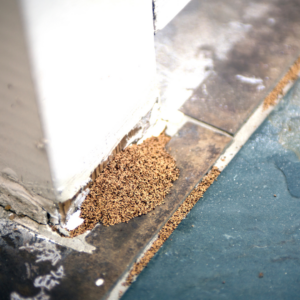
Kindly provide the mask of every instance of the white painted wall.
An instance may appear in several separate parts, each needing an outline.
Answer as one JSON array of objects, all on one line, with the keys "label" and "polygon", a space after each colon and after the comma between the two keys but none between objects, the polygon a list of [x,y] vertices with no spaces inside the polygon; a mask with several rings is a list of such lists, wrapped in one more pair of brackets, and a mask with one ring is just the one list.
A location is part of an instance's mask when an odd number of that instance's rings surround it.
[{"label": "white painted wall", "polygon": [[155,75],[155,63],[152,6],[152,0],[19,0],[22,10],[25,30],[27,35],[32,71],[46,139],[45,143],[49,155],[51,171],[58,200],[63,201],[72,197],[89,178],[91,172],[109,153],[126,133],[128,133],[151,108],[156,100]]},{"label": "white painted wall", "polygon": [[155,6],[155,24],[156,30],[162,30],[179,12],[191,1],[189,0],[154,0]]}]

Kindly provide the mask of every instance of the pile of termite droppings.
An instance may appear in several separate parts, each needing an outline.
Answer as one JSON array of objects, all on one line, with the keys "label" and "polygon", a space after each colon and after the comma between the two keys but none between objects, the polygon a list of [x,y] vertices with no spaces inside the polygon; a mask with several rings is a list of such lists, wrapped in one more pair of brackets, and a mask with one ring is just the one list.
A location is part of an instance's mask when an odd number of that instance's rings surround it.
[{"label": "pile of termite droppings", "polygon": [[179,224],[187,215],[196,203],[203,195],[212,183],[216,180],[220,173],[219,169],[217,167],[213,167],[212,169],[203,179],[180,206],[174,214],[168,221],[160,231],[157,239],[153,244],[150,249],[146,252],[140,260],[134,264],[128,276],[124,285],[129,285],[133,282],[136,277],[146,266],[151,259],[169,237]]},{"label": "pile of termite droppings", "polygon": [[81,217],[85,222],[74,230],[70,232],[70,236],[73,237],[93,228],[99,222],[105,226],[113,225],[123,222],[127,222],[135,217],[149,213],[157,206],[163,203],[165,196],[169,193],[174,181],[179,177],[179,170],[174,159],[165,149],[165,147],[170,138],[163,133],[158,137],[152,137],[146,140],[141,145],[133,145],[127,148],[116,155],[105,169],[96,179],[90,188],[90,192],[81,207]]}]

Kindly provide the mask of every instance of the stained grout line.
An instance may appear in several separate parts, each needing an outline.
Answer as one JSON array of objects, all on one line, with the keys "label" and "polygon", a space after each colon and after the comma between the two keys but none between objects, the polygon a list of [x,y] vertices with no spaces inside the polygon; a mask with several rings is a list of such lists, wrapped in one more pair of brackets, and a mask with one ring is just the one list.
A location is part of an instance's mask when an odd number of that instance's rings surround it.
[{"label": "stained grout line", "polygon": [[167,126],[166,133],[168,135],[172,137],[172,136],[176,135],[178,131],[185,123],[189,122],[201,127],[208,129],[213,132],[232,138],[234,136],[221,129],[204,122],[191,117],[178,110],[174,110],[171,115],[169,112],[169,116],[171,116],[171,120],[167,120],[163,115],[163,121],[166,125]]},{"label": "stained grout line", "polygon": [[[280,89],[275,100],[271,105],[267,106],[265,100],[261,103],[246,122],[240,129],[233,138],[233,140],[229,147],[223,153],[212,167],[211,171],[215,168],[222,172],[250,137],[274,109],[280,101],[288,92],[295,82],[300,76],[300,70],[296,73],[299,75],[288,82],[284,82],[286,76],[290,70],[278,83],[271,93],[284,83],[284,87]],[[116,286],[106,299],[109,300],[115,300],[121,298],[129,287],[126,283],[133,269],[135,264],[142,260],[145,255],[152,246],[158,241],[158,237],[156,240],[152,239],[145,248],[142,254],[138,258],[132,268],[124,274]],[[182,125],[188,121],[220,133],[224,134],[225,132],[207,124],[195,120],[184,115],[184,120],[180,122]],[[176,214],[180,208],[204,180],[211,172],[210,170],[207,175],[202,178],[199,184],[194,187],[189,195],[183,203],[179,207],[170,219]],[[290,69],[297,65],[299,66],[300,57]],[[160,245],[156,252],[157,253],[161,247]],[[232,137],[227,132],[226,135]],[[161,234],[162,229],[157,235]]]},{"label": "stained grout line", "polygon": [[231,138],[234,136],[228,133],[229,132],[224,131],[221,129],[211,125],[202,121],[200,121],[184,114],[184,120],[185,118],[187,122],[190,122],[199,126],[203,127],[212,131],[226,136]]}]

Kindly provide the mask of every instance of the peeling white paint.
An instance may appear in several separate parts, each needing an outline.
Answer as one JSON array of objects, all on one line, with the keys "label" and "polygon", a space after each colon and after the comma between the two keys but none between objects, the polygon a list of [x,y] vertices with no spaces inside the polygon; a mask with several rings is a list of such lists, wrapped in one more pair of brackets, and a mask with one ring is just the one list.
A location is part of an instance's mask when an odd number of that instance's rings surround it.
[{"label": "peeling white paint", "polygon": [[78,194],[78,195],[75,200],[70,207],[66,216],[66,222],[62,227],[68,230],[73,230],[79,226],[84,222],[84,219],[80,218],[80,214],[81,212],[80,208],[83,202],[89,193],[90,192],[89,188],[86,188],[85,190]]},{"label": "peeling white paint", "polygon": [[70,231],[73,230],[79,226],[84,222],[84,219],[80,217],[81,210],[78,210],[70,216],[69,219],[66,224],[64,228],[65,228]]}]

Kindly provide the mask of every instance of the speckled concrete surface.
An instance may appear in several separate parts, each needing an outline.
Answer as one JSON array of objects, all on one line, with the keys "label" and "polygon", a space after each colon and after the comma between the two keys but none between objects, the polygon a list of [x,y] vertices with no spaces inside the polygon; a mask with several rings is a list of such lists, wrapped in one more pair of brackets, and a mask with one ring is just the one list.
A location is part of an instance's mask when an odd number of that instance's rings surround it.
[{"label": "speckled concrete surface", "polygon": [[121,300],[147,299],[299,299],[300,288],[300,160],[300,81],[298,81],[269,117],[250,139],[243,148],[196,205],[188,216],[180,225],[125,294]]}]

